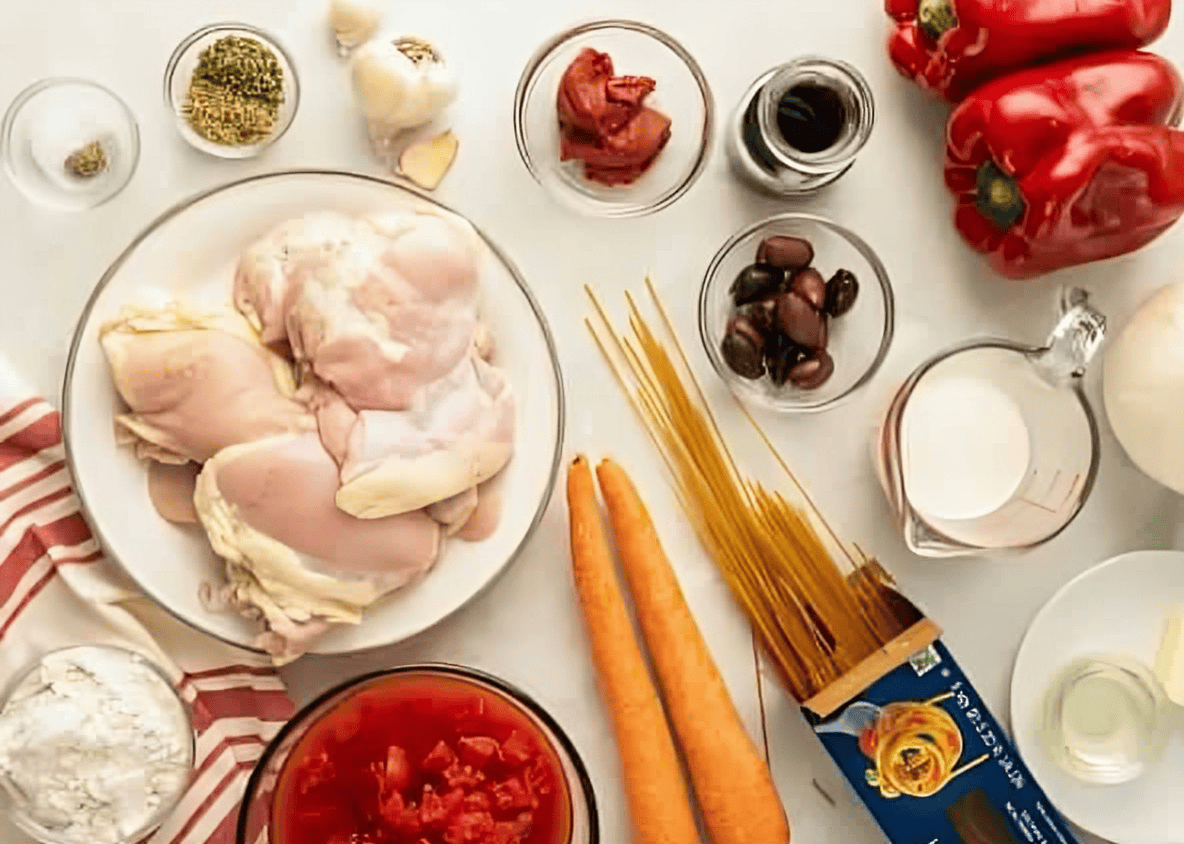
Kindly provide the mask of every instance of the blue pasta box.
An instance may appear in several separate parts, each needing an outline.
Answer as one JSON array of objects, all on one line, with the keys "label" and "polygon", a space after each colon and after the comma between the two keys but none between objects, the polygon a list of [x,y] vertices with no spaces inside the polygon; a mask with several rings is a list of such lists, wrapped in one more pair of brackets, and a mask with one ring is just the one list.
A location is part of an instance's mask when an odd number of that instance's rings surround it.
[{"label": "blue pasta box", "polygon": [[1074,844],[1073,836],[1023,762],[1009,738],[942,641],[937,625],[922,616],[914,625],[839,680],[803,704],[802,710],[811,726],[892,844]]}]

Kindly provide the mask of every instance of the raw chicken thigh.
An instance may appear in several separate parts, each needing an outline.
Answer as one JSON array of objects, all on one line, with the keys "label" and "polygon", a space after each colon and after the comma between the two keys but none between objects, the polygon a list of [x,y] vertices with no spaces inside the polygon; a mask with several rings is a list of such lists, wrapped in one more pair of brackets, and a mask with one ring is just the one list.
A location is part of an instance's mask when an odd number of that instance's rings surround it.
[{"label": "raw chicken thigh", "polygon": [[282,432],[314,430],[315,420],[306,407],[290,398],[295,386],[289,365],[259,344],[241,318],[232,313],[210,315],[191,313],[176,305],[164,310],[125,308],[118,319],[103,326],[100,336],[118,391],[132,412],[116,417],[120,442],[133,445],[139,457],[168,463],[203,462],[227,446]]},{"label": "raw chicken thigh", "polygon": [[270,343],[288,342],[295,357],[355,409],[405,409],[423,386],[452,372],[471,349],[476,331],[480,244],[472,228],[458,217],[409,212],[359,219],[321,213],[286,224],[250,250],[241,263],[235,279],[235,300]]},{"label": "raw chicken thigh", "polygon": [[359,520],[333,505],[338,486],[337,467],[315,434],[275,436],[225,449],[206,464],[198,479],[195,501],[198,515],[216,552],[227,561],[229,585],[221,596],[224,603],[243,609],[257,609],[274,635],[261,639],[262,646],[289,648],[311,622],[316,633],[322,628],[318,621],[357,623],[364,608],[384,594],[417,578],[433,565],[441,549],[442,526],[420,510],[381,519]]},{"label": "raw chicken thigh", "polygon": [[490,478],[504,467],[512,454],[514,431],[514,399],[503,374],[473,353],[452,374],[424,387],[410,408],[403,411],[364,410],[358,414],[349,434],[347,449],[341,467],[341,486],[336,499],[340,509],[362,518],[375,518],[420,508],[449,499]]},{"label": "raw chicken thigh", "polygon": [[237,265],[231,297],[241,313],[195,314],[177,306],[162,310],[128,308],[100,333],[118,391],[132,411],[117,418],[117,428],[141,458],[169,464],[149,473],[149,493],[160,514],[171,521],[201,523],[215,552],[226,561],[227,583],[205,592],[208,605],[256,617],[265,627],[256,643],[282,662],[298,656],[333,623],[356,624],[372,602],[424,575],[438,560],[446,536],[475,541],[489,536],[498,524],[499,498],[487,484],[511,459],[515,435],[515,399],[504,374],[490,362],[494,338],[477,318],[483,247],[473,227],[451,214],[405,211],[359,218],[331,212],[307,215],[281,225],[247,249]]}]

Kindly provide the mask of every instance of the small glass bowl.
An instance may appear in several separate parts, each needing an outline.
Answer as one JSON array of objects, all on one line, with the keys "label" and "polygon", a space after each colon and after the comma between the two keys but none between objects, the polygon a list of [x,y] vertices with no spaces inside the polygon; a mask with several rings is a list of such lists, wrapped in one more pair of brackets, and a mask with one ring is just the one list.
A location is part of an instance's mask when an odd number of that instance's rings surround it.
[{"label": "small glass bowl", "polygon": [[[163,670],[141,654],[124,648],[108,645],[84,645],[57,649],[44,654],[24,670],[17,673],[4,693],[0,713],[7,709],[15,693],[48,662],[81,657],[84,652],[98,652],[106,654],[108,658],[145,667],[159,678],[162,692],[168,692],[165,696],[175,701],[178,726],[183,725],[189,740],[186,744],[184,765],[189,773],[180,783],[175,792],[163,799],[158,807],[137,830],[132,830],[120,840],[120,844],[134,844],[143,840],[154,831],[172,814],[191,783],[196,753],[196,740],[189,708]],[[77,836],[67,837],[43,825],[30,815],[21,792],[4,777],[0,777],[0,802],[15,826],[36,840],[48,844],[75,844]]]},{"label": "small glass bowl", "polygon": [[[700,67],[683,46],[660,30],[643,23],[625,20],[598,20],[574,27],[551,38],[534,53],[522,73],[514,97],[514,131],[518,151],[530,174],[556,199],[573,210],[592,216],[615,217],[644,216],[669,206],[689,190],[705,167],[713,131],[714,107],[708,83]],[[581,161],[560,162],[560,135],[557,114],[557,94],[564,72],[579,53],[588,46],[611,56],[616,74],[649,76],[658,83],[645,103],[671,118],[671,138],[648,170],[630,186],[607,187],[585,179]]]},{"label": "small glass bowl", "polygon": [[[560,763],[569,805],[569,835],[563,844],[599,844],[599,819],[594,791],[585,766],[573,743],[554,718],[526,693],[503,680],[475,669],[454,664],[428,663],[401,666],[360,675],[327,691],[306,706],[285,724],[263,752],[248,781],[240,807],[236,833],[236,844],[284,844],[273,835],[273,814],[276,810],[278,786],[287,763],[306,735],[323,719],[331,717],[353,697],[360,693],[380,689],[392,694],[407,693],[406,686],[412,687],[408,699],[424,699],[414,684],[427,682],[438,684],[452,698],[456,694],[473,693],[507,704],[529,724],[529,729],[553,751]],[[349,729],[350,719],[334,725],[336,729]]]},{"label": "small glass bowl", "polygon": [[[164,93],[166,104],[173,114],[176,127],[181,136],[195,148],[217,157],[232,159],[242,159],[256,156],[284,135],[291,124],[298,109],[300,98],[299,79],[291,56],[274,36],[250,24],[227,22],[205,26],[183,39],[174,51],[167,64],[164,79]],[[260,42],[275,54],[283,73],[284,97],[273,132],[263,140],[255,144],[236,146],[212,142],[196,132],[182,114],[192,77],[202,52],[218,40],[229,36],[252,38]]]},{"label": "small glass bowl", "polygon": [[[701,288],[699,302],[699,330],[703,346],[715,370],[737,396],[764,407],[784,412],[813,412],[829,409],[867,383],[879,368],[888,351],[894,332],[894,295],[885,267],[871,247],[853,232],[826,218],[806,213],[785,213],[756,222],[731,237],[718,251],[709,266]],[[729,287],[743,268],[754,262],[759,243],[770,235],[786,235],[807,238],[815,250],[813,265],[827,280],[840,268],[853,272],[859,283],[859,293],[853,308],[844,315],[828,320],[828,350],[835,363],[834,373],[823,385],[813,390],[802,390],[787,383],[778,388],[765,376],[755,380],[744,379],[732,371],[723,360],[720,348],[732,305]]]},{"label": "small glass bowl", "polygon": [[[18,189],[33,202],[61,210],[79,211],[95,207],[113,198],[130,181],[139,160],[140,146],[139,131],[134,115],[122,100],[108,89],[96,83],[76,78],[48,78],[32,84],[17,96],[5,114],[0,135],[5,170]],[[106,166],[93,177],[84,178],[72,175],[66,168],[66,157],[97,140],[106,159]]]},{"label": "small glass bowl", "polygon": [[1098,785],[1118,785],[1138,778],[1161,759],[1170,734],[1170,705],[1159,682],[1149,668],[1131,657],[1115,654],[1092,654],[1078,658],[1065,668],[1049,689],[1044,700],[1041,731],[1050,755],[1062,769],[1083,782]]}]

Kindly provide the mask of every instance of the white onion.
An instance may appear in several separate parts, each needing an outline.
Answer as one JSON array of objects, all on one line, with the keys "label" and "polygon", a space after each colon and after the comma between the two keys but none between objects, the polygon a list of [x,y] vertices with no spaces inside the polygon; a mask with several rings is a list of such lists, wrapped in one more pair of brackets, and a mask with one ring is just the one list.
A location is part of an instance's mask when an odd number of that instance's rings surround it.
[{"label": "white onion", "polygon": [[1106,353],[1103,383],[1106,411],[1115,434],[1132,461],[1144,472],[1167,487],[1184,495],[1184,283],[1175,283],[1160,289],[1142,304]]}]

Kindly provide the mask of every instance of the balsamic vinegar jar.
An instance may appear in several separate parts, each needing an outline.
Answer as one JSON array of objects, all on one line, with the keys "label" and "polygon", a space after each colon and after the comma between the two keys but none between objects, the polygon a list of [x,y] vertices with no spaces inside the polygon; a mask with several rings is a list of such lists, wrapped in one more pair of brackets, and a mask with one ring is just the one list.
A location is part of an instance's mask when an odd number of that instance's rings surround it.
[{"label": "balsamic vinegar jar", "polygon": [[775,67],[758,78],[745,92],[731,120],[726,139],[728,157],[735,172],[755,188],[781,197],[806,195],[837,180],[851,165],[870,134],[875,117],[871,90],[863,76],[853,66],[841,61],[809,56]]}]

